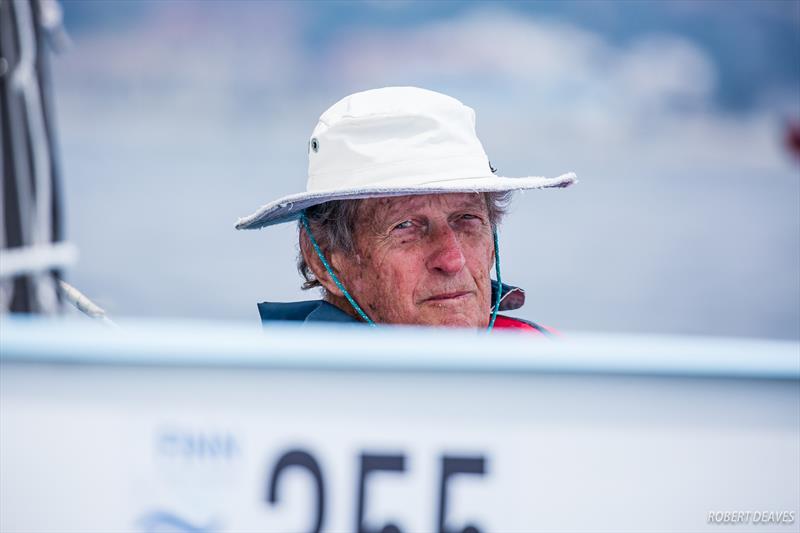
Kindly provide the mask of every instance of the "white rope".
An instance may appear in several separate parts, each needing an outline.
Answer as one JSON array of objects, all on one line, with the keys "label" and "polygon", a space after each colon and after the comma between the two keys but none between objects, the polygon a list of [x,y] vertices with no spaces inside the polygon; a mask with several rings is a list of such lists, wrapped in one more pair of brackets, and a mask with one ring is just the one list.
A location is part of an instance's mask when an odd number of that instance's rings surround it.
[{"label": "white rope", "polygon": [[56,268],[60,268],[72,265],[76,262],[78,255],[77,249],[73,244],[66,242],[58,242],[50,244],[15,248],[0,249],[0,279],[9,278],[22,275],[37,274]]},{"label": "white rope", "polygon": [[99,320],[109,326],[116,328],[120,327],[110,319],[106,314],[105,310],[100,307],[74,287],[59,279],[58,284],[61,293],[65,298],[69,302],[86,315],[94,319]]}]

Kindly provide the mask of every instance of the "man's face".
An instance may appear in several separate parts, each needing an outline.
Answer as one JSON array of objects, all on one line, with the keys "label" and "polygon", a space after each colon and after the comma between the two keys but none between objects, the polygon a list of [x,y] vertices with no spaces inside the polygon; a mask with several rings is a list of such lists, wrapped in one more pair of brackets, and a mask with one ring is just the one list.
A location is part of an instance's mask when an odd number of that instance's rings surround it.
[{"label": "man's face", "polygon": [[368,199],[360,202],[355,229],[355,254],[334,253],[331,258],[335,268],[340,272],[343,284],[373,321],[381,323],[471,327],[482,328],[488,325],[491,303],[490,272],[494,259],[493,237],[484,194],[454,193]]}]

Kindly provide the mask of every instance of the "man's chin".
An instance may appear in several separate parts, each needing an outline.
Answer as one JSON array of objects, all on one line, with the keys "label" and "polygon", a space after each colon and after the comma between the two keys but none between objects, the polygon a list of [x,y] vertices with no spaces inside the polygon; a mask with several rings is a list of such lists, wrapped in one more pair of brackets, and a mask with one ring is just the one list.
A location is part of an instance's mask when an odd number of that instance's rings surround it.
[{"label": "man's chin", "polygon": [[432,313],[424,315],[419,323],[421,325],[435,327],[466,328],[475,329],[488,327],[488,319],[485,317],[476,317],[465,314],[441,312],[443,313]]}]

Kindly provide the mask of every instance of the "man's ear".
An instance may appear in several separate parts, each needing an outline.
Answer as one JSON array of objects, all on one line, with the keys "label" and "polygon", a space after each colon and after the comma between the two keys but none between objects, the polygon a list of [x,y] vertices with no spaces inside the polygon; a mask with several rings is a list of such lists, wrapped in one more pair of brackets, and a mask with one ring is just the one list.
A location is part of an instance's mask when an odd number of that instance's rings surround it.
[{"label": "man's ear", "polygon": [[[306,232],[302,230],[300,241],[300,250],[305,261],[311,270],[314,276],[323,286],[327,293],[340,297],[344,296],[342,292],[333,280],[314,249]],[[326,258],[334,271],[338,274],[335,264],[338,264],[338,256],[336,263],[330,258]]]}]

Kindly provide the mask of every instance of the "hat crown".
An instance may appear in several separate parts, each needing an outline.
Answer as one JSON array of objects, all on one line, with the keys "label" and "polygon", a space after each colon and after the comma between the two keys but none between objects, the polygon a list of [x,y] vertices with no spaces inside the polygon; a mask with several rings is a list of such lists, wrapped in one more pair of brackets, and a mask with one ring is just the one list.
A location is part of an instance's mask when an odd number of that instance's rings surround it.
[{"label": "hat crown", "polygon": [[352,94],[337,102],[322,114],[309,142],[309,167],[307,191],[320,191],[347,187],[373,186],[412,179],[416,182],[456,177],[454,172],[466,178],[484,176],[490,173],[487,157],[475,131],[475,113],[471,108],[452,97],[432,91],[413,87],[388,87]]},{"label": "hat crown", "polygon": [[253,229],[296,219],[307,208],[330,201],[421,194],[467,193],[565,187],[575,182],[575,175],[570,173],[554,178],[535,177],[512,178],[495,175],[475,131],[475,112],[452,97],[432,91],[413,87],[388,87],[357,93],[343,98],[323,113],[308,142],[309,170],[306,191],[285,196],[263,206],[257,212],[238,220],[237,229]]}]

